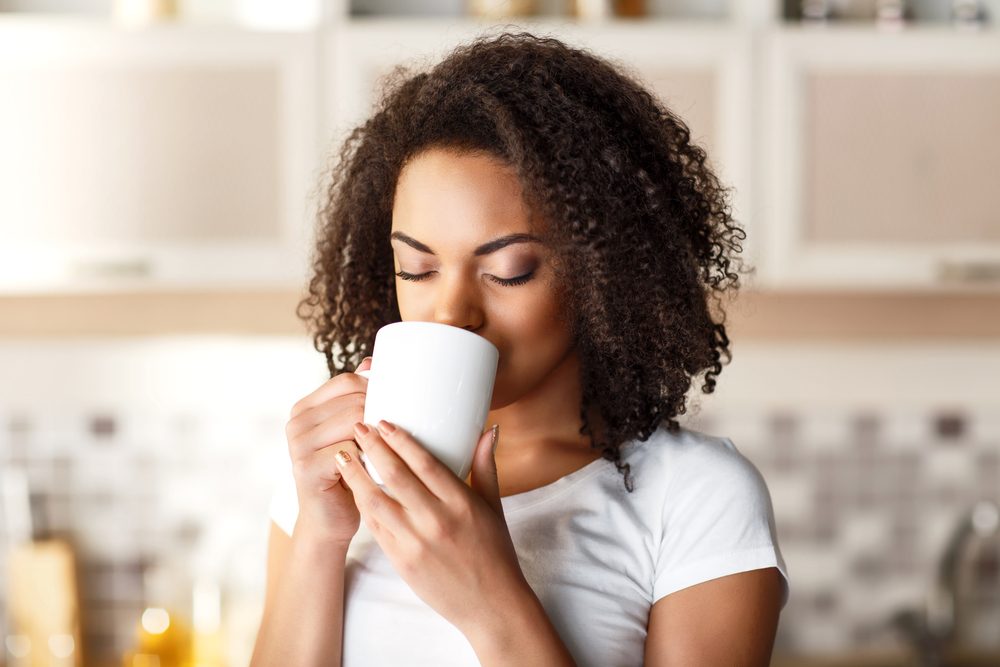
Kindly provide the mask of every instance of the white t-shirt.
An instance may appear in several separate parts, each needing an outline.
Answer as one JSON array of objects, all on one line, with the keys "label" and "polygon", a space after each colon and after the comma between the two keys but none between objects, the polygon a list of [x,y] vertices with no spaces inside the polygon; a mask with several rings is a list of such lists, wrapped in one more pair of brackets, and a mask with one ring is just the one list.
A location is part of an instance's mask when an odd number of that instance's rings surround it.
[{"label": "white t-shirt", "polygon": [[[736,449],[731,440],[685,429],[673,435],[663,426],[644,442],[633,440],[622,447],[622,459],[630,463],[635,491],[628,493],[613,463],[601,458],[545,486],[502,498],[506,518],[524,575],[579,666],[634,666],[642,664],[648,619],[652,604],[669,593],[729,574],[776,566],[783,576],[782,608],[788,599],[789,585],[787,570],[777,542],[772,505],[767,485],[756,467]],[[480,664],[465,636],[421,600],[399,576],[363,524],[351,545],[345,570],[344,667],[392,666],[396,665],[471,666]],[[297,515],[297,499],[290,466],[271,501],[270,517],[290,535]]]}]

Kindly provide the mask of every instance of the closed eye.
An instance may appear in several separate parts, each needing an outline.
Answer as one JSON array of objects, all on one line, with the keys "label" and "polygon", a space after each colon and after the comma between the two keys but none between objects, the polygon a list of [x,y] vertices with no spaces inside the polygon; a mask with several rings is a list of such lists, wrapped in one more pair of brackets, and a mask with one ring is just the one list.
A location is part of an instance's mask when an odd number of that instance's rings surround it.
[{"label": "closed eye", "polygon": [[[488,275],[489,279],[498,284],[505,286],[515,286],[523,284],[529,281],[534,276],[534,270],[524,275],[512,278],[504,278]],[[432,272],[426,272],[422,274],[413,274],[400,270],[394,274],[404,280],[411,281],[422,281],[429,277]]]}]

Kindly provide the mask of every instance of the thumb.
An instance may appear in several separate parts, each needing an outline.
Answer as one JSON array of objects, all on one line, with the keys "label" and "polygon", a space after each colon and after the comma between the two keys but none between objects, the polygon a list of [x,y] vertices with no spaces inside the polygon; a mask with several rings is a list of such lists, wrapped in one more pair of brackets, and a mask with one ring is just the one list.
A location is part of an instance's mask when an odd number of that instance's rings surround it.
[{"label": "thumb", "polygon": [[471,487],[479,495],[503,518],[503,511],[500,496],[498,477],[495,458],[495,445],[499,435],[499,425],[495,425],[481,436],[473,457]]},{"label": "thumb", "polygon": [[366,370],[370,370],[371,366],[372,358],[371,356],[366,356],[361,362],[356,369],[355,372],[360,371]]}]

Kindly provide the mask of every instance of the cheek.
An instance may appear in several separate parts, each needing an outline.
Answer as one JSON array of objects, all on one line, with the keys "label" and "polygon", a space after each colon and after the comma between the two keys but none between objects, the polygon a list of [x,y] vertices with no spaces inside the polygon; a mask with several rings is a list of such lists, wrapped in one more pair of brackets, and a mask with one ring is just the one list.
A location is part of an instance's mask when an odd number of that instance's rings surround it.
[{"label": "cheek", "polygon": [[429,290],[422,290],[397,278],[396,283],[396,299],[402,320],[421,320],[431,318],[433,311],[433,301],[431,297],[433,293]]},{"label": "cheek", "polygon": [[505,343],[501,351],[501,359],[498,371],[498,390],[501,384],[508,390],[515,390],[515,386],[532,386],[550,372],[563,358],[571,343],[569,329],[558,316],[559,310],[549,294],[543,297],[523,301],[520,306],[506,309],[502,317],[502,335]]}]

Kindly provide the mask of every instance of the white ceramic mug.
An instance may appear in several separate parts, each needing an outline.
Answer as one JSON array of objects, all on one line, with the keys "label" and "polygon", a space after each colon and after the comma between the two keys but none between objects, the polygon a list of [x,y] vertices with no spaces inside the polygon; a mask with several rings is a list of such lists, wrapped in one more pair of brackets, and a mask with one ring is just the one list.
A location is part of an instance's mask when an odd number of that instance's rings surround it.
[{"label": "white ceramic mug", "polygon": [[[404,429],[463,481],[469,473],[476,444],[484,429],[491,402],[499,354],[497,348],[485,338],[461,328],[439,323],[418,321],[402,321],[383,326],[376,334],[370,370],[357,373],[369,379],[365,401],[364,422],[373,427],[383,419]],[[374,481],[383,486],[383,481],[365,454],[361,453],[361,460]]]}]

